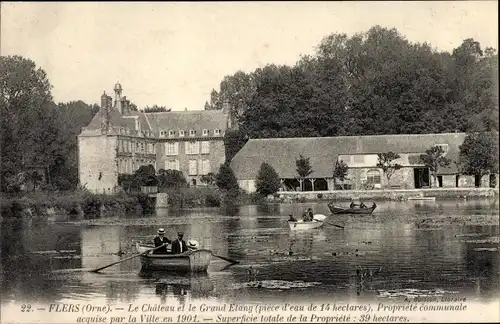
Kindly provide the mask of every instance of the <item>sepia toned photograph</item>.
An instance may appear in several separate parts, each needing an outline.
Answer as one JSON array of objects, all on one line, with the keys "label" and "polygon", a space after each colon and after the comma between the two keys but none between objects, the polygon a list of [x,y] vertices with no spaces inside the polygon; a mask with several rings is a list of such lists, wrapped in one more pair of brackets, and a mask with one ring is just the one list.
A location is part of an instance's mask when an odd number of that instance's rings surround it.
[{"label": "sepia toned photograph", "polygon": [[0,324],[105,323],[346,323],[500,322],[498,34],[498,2],[490,1],[169,2],[4,2],[0,3],[0,159]]}]

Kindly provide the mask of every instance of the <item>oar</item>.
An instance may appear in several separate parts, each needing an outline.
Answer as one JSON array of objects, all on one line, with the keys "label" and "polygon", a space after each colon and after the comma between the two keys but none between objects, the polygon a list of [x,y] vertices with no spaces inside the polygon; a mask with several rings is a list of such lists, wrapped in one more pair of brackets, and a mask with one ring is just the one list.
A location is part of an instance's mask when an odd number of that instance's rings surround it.
[{"label": "oar", "polygon": [[237,264],[240,262],[236,260],[235,260],[225,257],[213,254],[212,254],[213,256],[223,260],[229,262],[233,264]]},{"label": "oar", "polygon": [[121,260],[107,265],[93,270],[90,271],[92,272],[99,272],[99,271],[112,266],[123,262],[134,258],[148,253],[159,249],[165,246],[167,244],[164,244],[157,247],[150,249],[138,254],[132,256]]},{"label": "oar", "polygon": [[333,223],[328,223],[330,222],[315,220],[321,222],[322,222],[329,225],[334,226],[339,228],[344,229],[344,227]]},{"label": "oar", "polygon": [[[229,262],[233,264],[238,264],[239,262],[239,261],[225,257],[217,255],[216,255],[212,253],[213,256],[223,260]],[[188,247],[188,248],[193,250],[197,250],[197,248],[189,246]]]}]

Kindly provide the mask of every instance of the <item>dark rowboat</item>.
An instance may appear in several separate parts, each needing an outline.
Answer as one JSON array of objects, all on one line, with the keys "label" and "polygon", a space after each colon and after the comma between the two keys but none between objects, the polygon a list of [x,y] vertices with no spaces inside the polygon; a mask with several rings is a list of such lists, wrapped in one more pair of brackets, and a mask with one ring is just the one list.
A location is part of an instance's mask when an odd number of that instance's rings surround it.
[{"label": "dark rowboat", "polygon": [[376,206],[365,208],[356,207],[354,208],[345,208],[340,206],[336,206],[331,203],[328,203],[328,207],[330,210],[332,214],[370,214],[375,210]]},{"label": "dark rowboat", "polygon": [[[204,249],[197,249],[199,250],[190,251],[180,254],[153,254],[149,253],[141,256],[141,262],[143,270],[160,270],[165,271],[190,273],[199,272],[206,272],[211,260],[212,255],[212,251]],[[140,254],[153,246],[149,246],[137,244],[137,250]]]}]

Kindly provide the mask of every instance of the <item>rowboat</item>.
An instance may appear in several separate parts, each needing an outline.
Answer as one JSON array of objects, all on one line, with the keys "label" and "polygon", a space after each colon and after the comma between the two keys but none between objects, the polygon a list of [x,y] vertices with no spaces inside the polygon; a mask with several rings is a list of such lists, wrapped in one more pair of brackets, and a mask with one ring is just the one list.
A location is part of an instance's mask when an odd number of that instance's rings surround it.
[{"label": "rowboat", "polygon": [[[206,272],[210,263],[212,255],[212,251],[204,249],[197,249],[178,254],[154,254],[148,253],[140,256],[143,270],[159,270],[175,272]],[[136,247],[138,253],[143,253],[155,247],[154,246],[148,245],[142,245],[137,242]]]},{"label": "rowboat", "polygon": [[376,206],[377,205],[367,208],[362,208],[358,207],[354,208],[345,208],[340,206],[336,206],[329,202],[328,207],[332,213],[333,214],[370,214],[375,210]]},{"label": "rowboat", "polygon": [[303,230],[319,228],[319,227],[323,226],[324,222],[313,219],[314,220],[305,222],[303,220],[293,221],[288,221],[288,224],[290,228],[290,230]]}]

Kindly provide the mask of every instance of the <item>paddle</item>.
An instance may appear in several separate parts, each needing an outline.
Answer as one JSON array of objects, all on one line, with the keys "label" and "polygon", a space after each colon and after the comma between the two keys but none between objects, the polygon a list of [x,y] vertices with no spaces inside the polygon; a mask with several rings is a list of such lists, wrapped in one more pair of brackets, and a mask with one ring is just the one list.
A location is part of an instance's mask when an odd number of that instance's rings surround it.
[{"label": "paddle", "polygon": [[163,247],[168,244],[164,244],[157,247],[150,249],[138,254],[132,256],[121,260],[107,265],[90,271],[93,272],[99,272],[99,271],[112,266],[123,262],[134,258],[139,256],[144,255],[152,251],[158,250],[159,249]]},{"label": "paddle", "polygon": [[336,227],[344,229],[344,227],[339,225],[327,222],[325,220],[327,217],[325,215],[321,214],[315,214],[313,217],[314,220],[328,224]]},{"label": "paddle", "polygon": [[[216,255],[212,253],[213,256],[223,260],[229,262],[233,264],[238,264],[239,262],[239,261],[225,257],[217,255]],[[188,247],[188,248],[193,250],[197,250],[197,248],[189,246]]]}]

